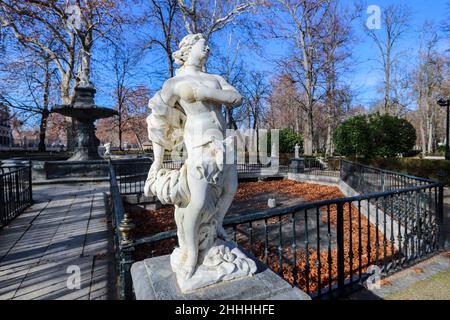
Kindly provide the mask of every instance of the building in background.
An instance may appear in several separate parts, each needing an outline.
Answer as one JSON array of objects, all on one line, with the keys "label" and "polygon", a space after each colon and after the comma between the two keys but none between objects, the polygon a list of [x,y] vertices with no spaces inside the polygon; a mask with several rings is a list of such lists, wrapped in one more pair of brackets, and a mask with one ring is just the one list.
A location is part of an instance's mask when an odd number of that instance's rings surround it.
[{"label": "building in background", "polygon": [[12,139],[12,134],[10,122],[10,117],[8,109],[6,106],[0,105],[0,148],[9,148],[11,147]]}]

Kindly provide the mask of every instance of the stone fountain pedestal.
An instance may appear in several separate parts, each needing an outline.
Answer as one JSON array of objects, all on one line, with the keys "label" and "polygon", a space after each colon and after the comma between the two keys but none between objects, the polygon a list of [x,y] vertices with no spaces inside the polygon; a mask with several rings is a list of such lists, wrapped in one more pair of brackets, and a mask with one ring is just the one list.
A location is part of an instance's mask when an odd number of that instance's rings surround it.
[{"label": "stone fountain pedestal", "polygon": [[106,118],[118,115],[117,111],[108,108],[96,106],[94,100],[96,91],[94,87],[90,86],[84,87],[76,87],[73,102],[71,105],[59,105],[54,107],[53,111],[62,115],[73,118],[75,131],[75,142],[74,153],[72,157],[67,160],[72,161],[101,160],[101,158],[98,153],[98,149],[100,142],[95,134],[95,127],[94,122],[99,119]]}]

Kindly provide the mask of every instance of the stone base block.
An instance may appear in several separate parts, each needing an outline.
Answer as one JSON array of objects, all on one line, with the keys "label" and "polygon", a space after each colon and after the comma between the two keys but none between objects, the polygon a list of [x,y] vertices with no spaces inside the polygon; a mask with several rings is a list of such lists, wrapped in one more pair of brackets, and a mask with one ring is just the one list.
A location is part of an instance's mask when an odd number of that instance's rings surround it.
[{"label": "stone base block", "polygon": [[297,288],[292,288],[291,285],[265,266],[255,260],[258,269],[255,275],[230,281],[226,281],[185,294],[181,292],[177,284],[176,275],[172,270],[170,264],[170,255],[147,259],[133,264],[131,268],[131,272],[136,300],[310,300],[310,297],[305,293]]},{"label": "stone base block", "polygon": [[292,173],[303,173],[305,169],[304,159],[302,158],[291,158],[289,164],[289,172]]}]

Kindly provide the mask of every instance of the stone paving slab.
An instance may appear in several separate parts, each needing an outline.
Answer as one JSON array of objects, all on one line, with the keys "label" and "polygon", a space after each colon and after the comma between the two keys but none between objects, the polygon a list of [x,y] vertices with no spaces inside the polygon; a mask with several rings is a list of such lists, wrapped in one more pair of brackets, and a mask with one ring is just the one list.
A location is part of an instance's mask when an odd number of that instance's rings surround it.
[{"label": "stone paving slab", "polygon": [[[11,299],[23,300],[38,299],[62,299],[66,300],[79,299],[117,299],[114,283],[114,261],[111,229],[105,206],[105,193],[108,189],[107,183],[84,182],[75,184],[41,185],[34,188],[35,203],[0,232],[0,300]],[[80,289],[70,289],[67,284],[70,276],[79,271]]]}]

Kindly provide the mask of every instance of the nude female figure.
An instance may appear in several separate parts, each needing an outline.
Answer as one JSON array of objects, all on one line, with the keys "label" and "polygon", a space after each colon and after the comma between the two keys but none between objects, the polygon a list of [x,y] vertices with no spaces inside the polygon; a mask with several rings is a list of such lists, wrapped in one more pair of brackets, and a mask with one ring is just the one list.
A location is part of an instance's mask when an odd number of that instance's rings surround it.
[{"label": "nude female figure", "polygon": [[[222,226],[223,219],[232,201],[237,189],[237,172],[235,164],[225,164],[225,135],[226,125],[222,110],[222,104],[229,108],[242,104],[242,98],[238,91],[220,76],[203,72],[210,51],[201,33],[184,37],[180,44],[180,49],[174,53],[175,62],[180,65],[176,76],[167,80],[160,91],[150,100],[149,105],[153,112],[148,118],[149,130],[149,137],[153,144],[154,158],[145,187],[146,196],[155,195],[164,203],[171,203],[175,205],[175,218],[178,230],[178,240],[182,257],[173,257],[172,267],[177,266],[185,279],[191,278],[205,253],[213,246],[218,235],[226,236]],[[187,158],[181,170],[167,170],[162,168],[164,151],[174,147],[176,138],[174,134],[177,128],[183,130],[183,139],[187,152]]]}]

